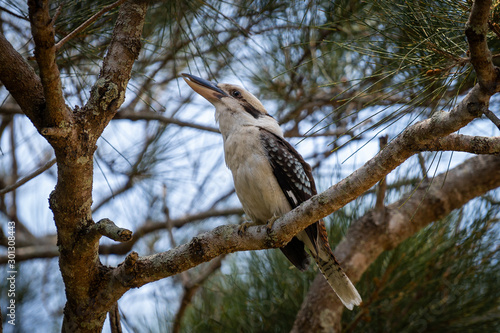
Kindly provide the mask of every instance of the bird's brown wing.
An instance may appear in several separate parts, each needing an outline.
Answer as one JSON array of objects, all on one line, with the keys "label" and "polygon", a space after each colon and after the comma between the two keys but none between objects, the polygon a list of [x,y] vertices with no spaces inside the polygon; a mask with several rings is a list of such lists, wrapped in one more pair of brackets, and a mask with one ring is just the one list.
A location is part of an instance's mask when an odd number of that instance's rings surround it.
[{"label": "bird's brown wing", "polygon": [[[284,139],[262,128],[260,128],[260,136],[263,144],[269,156],[269,160],[273,170],[273,173],[277,180],[292,209],[296,207],[317,193],[311,169],[309,165],[295,149]],[[307,268],[307,254],[304,249],[304,244],[295,237],[290,243],[282,249],[283,252],[292,263],[301,270]],[[323,221],[319,221],[304,229],[315,248],[316,252],[319,252],[317,246],[319,242],[328,244],[327,233]]]},{"label": "bird's brown wing", "polygon": [[[292,209],[316,194],[316,190],[310,167],[290,144],[282,138],[271,133],[261,128],[261,139],[269,156],[269,160],[272,166],[274,174]],[[313,257],[323,275],[345,306],[350,309],[361,303],[361,297],[335,258],[328,242],[327,234],[324,222],[320,220],[307,227],[305,231],[314,248],[309,248],[310,253]],[[295,236],[285,247],[280,249],[294,265],[300,269],[305,269],[308,264],[308,257],[304,247],[304,243]]]}]

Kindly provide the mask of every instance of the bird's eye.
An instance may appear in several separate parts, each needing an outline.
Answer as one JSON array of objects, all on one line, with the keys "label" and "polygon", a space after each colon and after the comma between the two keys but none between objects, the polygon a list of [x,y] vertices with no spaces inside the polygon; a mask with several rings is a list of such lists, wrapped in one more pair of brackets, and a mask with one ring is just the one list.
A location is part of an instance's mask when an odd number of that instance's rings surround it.
[{"label": "bird's eye", "polygon": [[231,90],[231,95],[236,98],[241,98],[242,96],[241,92],[237,90],[233,90],[232,92]]}]

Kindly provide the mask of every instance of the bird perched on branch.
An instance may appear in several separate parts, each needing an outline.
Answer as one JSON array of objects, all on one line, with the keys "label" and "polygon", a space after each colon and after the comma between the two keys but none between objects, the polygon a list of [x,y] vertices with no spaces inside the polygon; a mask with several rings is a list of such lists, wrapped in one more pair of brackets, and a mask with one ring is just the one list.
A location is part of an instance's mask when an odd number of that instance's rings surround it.
[{"label": "bird perched on branch", "polygon": [[[272,222],[310,198],[317,193],[310,167],[301,156],[285,139],[277,121],[269,115],[260,101],[250,93],[239,86],[228,84],[217,84],[189,74],[182,74],[184,79],[191,88],[215,106],[216,110],[215,116],[222,134],[224,143],[225,161],[232,173],[236,192],[245,212],[255,224],[261,225]],[[324,222],[321,220],[314,223],[299,233],[285,246],[280,249],[289,260],[300,270],[306,270],[310,260],[305,248],[316,262],[322,273],[342,302],[349,309],[361,303],[361,297],[336,260],[329,245]]]}]

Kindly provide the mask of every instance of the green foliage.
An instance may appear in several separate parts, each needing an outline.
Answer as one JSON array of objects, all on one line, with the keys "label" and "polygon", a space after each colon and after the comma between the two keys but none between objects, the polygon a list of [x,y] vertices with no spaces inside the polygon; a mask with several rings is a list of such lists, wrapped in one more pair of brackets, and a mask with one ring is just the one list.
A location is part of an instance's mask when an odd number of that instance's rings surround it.
[{"label": "green foliage", "polygon": [[404,242],[394,250],[383,254],[371,266],[357,285],[364,296],[364,303],[359,312],[345,312],[344,319],[345,332],[492,332],[500,330],[500,291],[498,287],[500,272],[500,247],[498,246],[499,232],[494,213],[498,207],[483,218],[472,221],[463,220],[458,214],[453,214],[446,219],[431,225]]},{"label": "green foliage", "polygon": [[204,284],[192,306],[185,315],[183,328],[182,332],[282,332],[290,330],[302,300],[306,294],[310,283],[314,275],[313,270],[303,273],[292,267],[278,249],[234,255],[230,261],[230,273],[225,274],[220,272]]},{"label": "green foliage", "polygon": [[[500,274],[498,238],[499,232],[492,214],[486,214],[485,218],[472,221],[463,220],[459,214],[454,214],[448,218],[429,226],[404,242],[395,249],[382,254],[363,276],[357,286],[364,300],[362,306],[352,311],[344,311],[343,331],[350,332],[491,332],[500,330],[500,292],[498,285]],[[289,332],[296,314],[312,280],[317,271],[311,268],[305,273],[292,269],[279,250],[270,250],[233,256],[230,262],[230,273],[214,275],[202,288],[186,314],[183,323],[183,332]],[[340,237],[350,217],[339,214],[331,230],[331,236],[335,243]]]}]

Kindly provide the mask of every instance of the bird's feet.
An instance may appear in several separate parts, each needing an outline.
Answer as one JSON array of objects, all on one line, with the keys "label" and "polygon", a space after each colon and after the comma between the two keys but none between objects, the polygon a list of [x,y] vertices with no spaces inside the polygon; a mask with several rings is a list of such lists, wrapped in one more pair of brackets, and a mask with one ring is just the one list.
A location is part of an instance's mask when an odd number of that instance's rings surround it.
[{"label": "bird's feet", "polygon": [[245,221],[240,224],[238,228],[238,234],[240,235],[246,232],[247,228],[251,226],[255,225],[255,223],[251,221]]},{"label": "bird's feet", "polygon": [[266,226],[267,232],[269,233],[272,229],[274,223],[278,218],[279,220],[279,216],[275,215],[273,215],[273,217],[268,220]]}]

